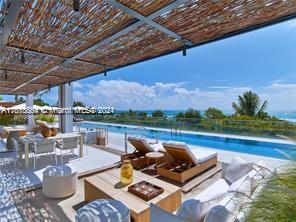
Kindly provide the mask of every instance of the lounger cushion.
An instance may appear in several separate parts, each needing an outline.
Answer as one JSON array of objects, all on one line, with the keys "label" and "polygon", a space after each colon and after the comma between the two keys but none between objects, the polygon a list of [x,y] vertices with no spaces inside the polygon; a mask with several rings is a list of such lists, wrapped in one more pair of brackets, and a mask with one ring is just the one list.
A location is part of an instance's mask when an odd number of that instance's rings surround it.
[{"label": "lounger cushion", "polygon": [[147,139],[143,136],[139,135],[132,135],[134,136],[129,136],[128,139],[137,140],[145,140]]},{"label": "lounger cushion", "polygon": [[165,150],[162,145],[161,143],[158,143],[154,144],[149,144],[153,149],[155,152],[165,152]]},{"label": "lounger cushion", "polygon": [[198,163],[202,163],[210,159],[217,157],[217,153],[212,151],[205,150],[199,149],[192,149],[191,151],[195,158],[197,162]]},{"label": "lounger cushion", "polygon": [[212,151],[203,150],[199,149],[190,149],[186,143],[173,141],[169,141],[165,143],[163,143],[163,146],[173,147],[175,148],[182,149],[187,151],[187,153],[194,164],[196,164],[196,165],[204,162],[212,158],[217,157],[217,153]]},{"label": "lounger cushion", "polygon": [[171,141],[167,141],[165,144],[176,146],[187,147],[188,148],[187,144],[183,142],[176,141],[170,140]]},{"label": "lounger cushion", "polygon": [[[128,136],[128,141],[134,140],[140,142],[144,145],[147,150],[147,151],[151,152],[155,152],[154,148],[148,143],[145,137],[141,136],[130,136],[129,138]],[[136,147],[135,147],[136,149],[138,148]]]},{"label": "lounger cushion", "polygon": [[247,162],[238,156],[234,158],[233,158],[229,164],[226,170],[225,175],[225,180],[231,184],[241,178],[253,169],[253,163],[251,163]]},{"label": "lounger cushion", "polygon": [[154,204],[150,203],[150,222],[161,222],[159,221],[167,222],[165,221],[174,222],[188,222],[188,221],[180,217],[166,211]]}]

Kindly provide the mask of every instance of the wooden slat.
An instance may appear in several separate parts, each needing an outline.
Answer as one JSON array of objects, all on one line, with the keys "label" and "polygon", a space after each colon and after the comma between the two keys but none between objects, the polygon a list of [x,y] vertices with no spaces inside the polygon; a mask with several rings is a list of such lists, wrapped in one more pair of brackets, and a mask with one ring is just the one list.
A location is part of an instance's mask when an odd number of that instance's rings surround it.
[{"label": "wooden slat", "polygon": [[296,1],[291,0],[285,1],[280,0],[258,1],[240,1],[224,0],[220,1],[196,0],[192,0],[182,6],[174,9],[155,19],[154,21],[181,35],[195,43],[202,43],[247,28],[271,21],[296,12]]},{"label": "wooden slat", "polygon": [[[87,62],[98,63],[112,68],[117,68],[180,50],[182,43],[151,27],[144,24],[123,11],[108,4],[103,0],[95,0],[81,1],[81,8],[80,12],[74,12],[72,6],[72,0],[41,1],[36,0],[32,1],[26,1],[19,14],[8,40],[8,46],[15,47],[6,49],[0,55],[0,69],[6,69],[29,74],[22,74],[23,82],[29,83],[16,88],[11,93],[25,92],[30,91],[30,83],[41,84],[37,80],[35,74],[45,75],[49,74],[59,77],[52,81],[47,79],[47,84],[58,84],[103,72],[102,68],[94,67],[90,64],[77,65],[74,60],[82,59]],[[219,1],[197,0],[180,1],[182,0],[166,0],[162,1],[152,0],[131,1],[125,0],[116,0],[136,12],[152,20],[158,24],[191,41],[195,46],[248,31],[257,28],[296,17],[296,0],[243,1],[223,0]],[[14,48],[32,50],[24,52],[25,62],[21,62],[20,51]],[[7,93],[4,86],[0,93]],[[5,16],[5,12],[0,12],[1,16]],[[26,81],[30,75],[30,82]]]},{"label": "wooden slat", "polygon": [[91,52],[82,57],[81,59],[113,67],[116,67],[128,64],[147,59],[160,54],[170,52],[168,51],[179,49],[183,44],[179,41],[175,41],[175,39],[166,35],[160,31],[153,28],[147,25],[143,25],[138,28],[116,39],[110,44],[106,44]]},{"label": "wooden slat", "polygon": [[217,165],[206,172],[190,181],[182,186],[181,191],[182,189],[182,192],[186,193],[192,190],[192,189],[200,184],[217,173],[221,171],[222,167],[222,165],[221,163],[217,163]]}]

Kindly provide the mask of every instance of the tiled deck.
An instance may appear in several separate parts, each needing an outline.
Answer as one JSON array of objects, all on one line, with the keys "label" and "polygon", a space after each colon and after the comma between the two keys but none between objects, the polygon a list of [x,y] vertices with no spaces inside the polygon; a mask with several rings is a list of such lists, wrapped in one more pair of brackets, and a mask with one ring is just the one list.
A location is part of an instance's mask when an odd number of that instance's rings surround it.
[{"label": "tiled deck", "polygon": [[[52,162],[50,157],[41,156],[37,162],[37,167],[35,171],[32,167],[26,169],[19,165],[15,168],[13,167],[12,154],[11,152],[0,153],[0,221],[22,221],[18,211],[12,198],[10,193],[21,188],[40,187],[42,183],[42,173],[45,167],[51,164],[55,164],[54,158]],[[64,156],[64,163],[72,167],[78,171],[78,175],[80,176],[94,172],[99,171],[108,167],[112,166],[120,160],[120,156],[88,146],[88,154],[84,151],[85,154],[83,158],[77,159],[75,155]],[[58,155],[58,163],[60,163],[60,158]],[[24,165],[23,162],[20,164]]]},{"label": "tiled deck", "polygon": [[[23,188],[38,187],[42,184],[42,172],[47,165],[54,164],[54,159],[52,162],[50,157],[40,157],[37,163],[37,169],[30,168],[26,169],[20,166],[14,168],[11,157],[12,152],[1,152],[0,157],[0,222],[5,221],[25,221],[21,218],[29,219],[27,218],[42,220],[55,221],[58,219],[61,221],[73,221],[75,214],[73,207],[84,200],[83,191],[83,177],[79,180],[76,194],[67,199],[57,200],[51,200],[42,196],[41,189],[34,190],[27,193]],[[84,148],[85,157],[78,159],[73,159],[73,155],[65,156],[64,162],[77,170],[80,176],[101,170],[116,163],[120,160],[119,156],[106,151],[100,150],[88,145],[88,155]],[[207,148],[203,147],[191,146],[192,149],[205,149],[217,151],[219,161],[228,162],[234,157],[238,155],[249,161],[258,162],[263,159],[269,169],[274,169],[276,166],[278,169],[286,165],[288,161],[252,155]],[[203,182],[188,193],[182,196],[183,201],[194,196],[206,188],[220,177],[220,173],[217,174]],[[123,152],[124,148],[123,139],[123,134],[109,133],[109,146]],[[131,151],[133,148],[129,146],[128,150]],[[59,155],[58,159],[60,163]]]}]

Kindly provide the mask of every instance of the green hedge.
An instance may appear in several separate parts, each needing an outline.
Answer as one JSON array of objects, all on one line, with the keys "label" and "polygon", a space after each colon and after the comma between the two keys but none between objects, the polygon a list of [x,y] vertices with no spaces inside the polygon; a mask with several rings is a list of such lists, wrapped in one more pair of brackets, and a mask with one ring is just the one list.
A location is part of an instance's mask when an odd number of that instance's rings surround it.
[{"label": "green hedge", "polygon": [[296,125],[287,121],[279,120],[275,118],[270,118],[265,120],[261,120],[257,118],[252,118],[244,116],[242,117],[226,117],[222,119],[218,120],[204,119],[206,118],[198,119],[181,119],[169,118],[135,117],[131,117],[115,115],[106,116],[100,115],[94,115],[92,116],[83,116],[84,119],[94,121],[99,121],[103,122],[125,124],[143,126],[157,127],[166,128],[176,128],[186,130],[200,131],[244,135],[256,136],[277,137],[278,134],[288,136],[296,136]]}]

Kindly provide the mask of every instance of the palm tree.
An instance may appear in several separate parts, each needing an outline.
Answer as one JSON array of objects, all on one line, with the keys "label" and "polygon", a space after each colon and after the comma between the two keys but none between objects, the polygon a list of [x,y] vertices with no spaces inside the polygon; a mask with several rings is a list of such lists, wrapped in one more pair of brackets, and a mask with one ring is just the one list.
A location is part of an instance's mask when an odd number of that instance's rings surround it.
[{"label": "palm tree", "polygon": [[257,116],[262,114],[266,108],[267,106],[267,101],[264,101],[262,105],[260,105],[260,100],[259,96],[255,93],[251,91],[247,91],[249,92],[246,92],[241,96],[238,97],[238,103],[237,105],[234,101],[232,104],[232,106],[236,113],[238,115]]}]

